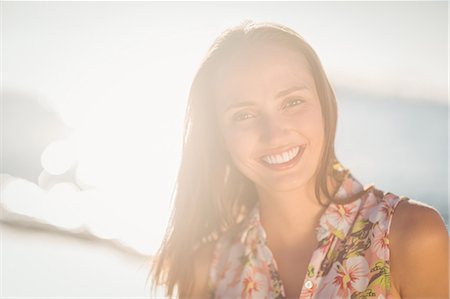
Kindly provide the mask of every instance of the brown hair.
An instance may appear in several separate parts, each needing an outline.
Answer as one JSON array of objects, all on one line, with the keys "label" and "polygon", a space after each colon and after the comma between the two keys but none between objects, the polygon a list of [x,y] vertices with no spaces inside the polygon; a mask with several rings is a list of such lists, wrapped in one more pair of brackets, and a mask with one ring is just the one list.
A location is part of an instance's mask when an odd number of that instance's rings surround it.
[{"label": "brown hair", "polygon": [[166,288],[166,295],[170,297],[177,291],[179,295],[188,294],[193,286],[193,254],[202,243],[215,239],[223,232],[234,227],[257,200],[254,184],[231,165],[227,153],[223,150],[214,108],[214,79],[221,67],[246,47],[259,42],[277,43],[292,47],[304,55],[310,66],[320,101],[324,123],[324,143],[321,162],[316,171],[317,177],[315,188],[315,194],[320,204],[326,206],[321,200],[321,194],[325,195],[329,202],[333,200],[332,192],[327,188],[327,177],[337,163],[334,148],[334,143],[337,120],[337,106],[334,93],[316,53],[306,41],[294,31],[284,26],[272,23],[254,23],[247,21],[240,25],[225,31],[213,43],[196,74],[191,87],[187,106],[182,154],[182,158],[173,199],[173,211],[163,242],[154,260],[151,271],[153,287],[163,284]]}]

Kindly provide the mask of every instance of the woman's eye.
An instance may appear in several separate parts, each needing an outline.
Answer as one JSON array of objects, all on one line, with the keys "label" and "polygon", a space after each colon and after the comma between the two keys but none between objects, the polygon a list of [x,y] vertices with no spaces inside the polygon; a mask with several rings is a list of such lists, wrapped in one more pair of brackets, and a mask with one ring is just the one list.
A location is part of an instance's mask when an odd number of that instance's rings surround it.
[{"label": "woman's eye", "polygon": [[236,114],[233,116],[233,121],[243,121],[254,117],[251,113],[245,112],[241,112]]},{"label": "woman's eye", "polygon": [[290,99],[292,100],[288,100],[283,107],[283,108],[287,108],[299,105],[300,104],[304,101],[300,99]]}]

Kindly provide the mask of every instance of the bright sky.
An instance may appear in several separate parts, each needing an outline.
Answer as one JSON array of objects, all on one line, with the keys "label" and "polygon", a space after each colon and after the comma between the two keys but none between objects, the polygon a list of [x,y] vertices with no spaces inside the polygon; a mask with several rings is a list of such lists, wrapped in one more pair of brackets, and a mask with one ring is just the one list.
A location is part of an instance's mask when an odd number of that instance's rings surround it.
[{"label": "bright sky", "polygon": [[[351,91],[447,103],[448,69],[448,3],[443,2],[226,2],[157,2],[83,2],[2,2],[2,81],[4,94],[19,94],[44,103],[61,114],[63,121],[74,129],[69,138],[49,144],[41,159],[47,175],[62,173],[77,161],[77,178],[79,183],[98,187],[95,191],[75,193],[73,184],[60,185],[46,196],[37,188],[23,182],[17,183],[8,203],[18,211],[30,209],[35,202],[13,202],[13,198],[25,198],[16,190],[25,190],[36,197],[47,198],[48,207],[36,206],[30,211],[63,227],[74,228],[81,222],[89,223],[97,234],[106,237],[120,237],[144,252],[153,252],[167,220],[168,202],[178,166],[182,124],[189,87],[197,67],[215,37],[228,27],[238,24],[245,19],[276,22],[289,26],[301,34],[316,50],[334,86]],[[55,198],[66,198],[74,208],[66,216],[51,215],[51,205],[59,204]],[[142,239],[142,235],[153,236],[151,244]],[[97,212],[85,214],[88,205]]]},{"label": "bright sky", "polygon": [[223,2],[115,3],[109,2],[85,3],[63,2],[31,3],[3,2],[3,61],[4,87],[30,92],[52,102],[63,102],[72,101],[71,97],[86,97],[83,92],[93,97],[108,96],[107,92],[117,95],[117,91],[146,98],[168,85],[176,86],[178,98],[183,99],[191,78],[201,58],[212,41],[221,31],[246,19],[279,22],[293,28],[306,38],[317,51],[333,83],[360,90],[442,101],[446,102],[448,77],[448,41],[447,2],[420,2],[413,2],[234,2]]}]

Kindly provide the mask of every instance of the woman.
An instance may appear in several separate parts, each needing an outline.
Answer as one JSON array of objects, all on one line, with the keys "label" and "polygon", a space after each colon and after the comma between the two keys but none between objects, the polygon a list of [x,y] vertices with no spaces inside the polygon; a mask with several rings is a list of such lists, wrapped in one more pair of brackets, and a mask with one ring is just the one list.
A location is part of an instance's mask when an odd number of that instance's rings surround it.
[{"label": "woman", "polygon": [[171,222],[152,269],[154,285],[165,284],[168,296],[175,294],[183,298],[448,298],[448,236],[445,225],[437,211],[420,203],[379,190],[372,186],[363,187],[337,159],[334,151],[337,111],[335,96],[319,60],[314,51],[297,33],[286,27],[271,23],[255,24],[248,22],[224,32],[214,43],[196,75],[189,96],[182,161],[179,173]]}]

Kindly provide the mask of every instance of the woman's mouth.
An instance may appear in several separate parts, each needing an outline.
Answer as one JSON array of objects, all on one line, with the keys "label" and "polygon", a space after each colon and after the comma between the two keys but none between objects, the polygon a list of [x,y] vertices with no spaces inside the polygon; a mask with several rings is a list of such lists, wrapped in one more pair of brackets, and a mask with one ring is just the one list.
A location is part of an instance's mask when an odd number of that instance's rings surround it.
[{"label": "woman's mouth", "polygon": [[282,152],[274,154],[266,155],[260,158],[263,165],[271,169],[276,170],[282,170],[290,168],[294,166],[298,161],[301,157],[305,148],[305,144],[300,146],[296,146]]}]

